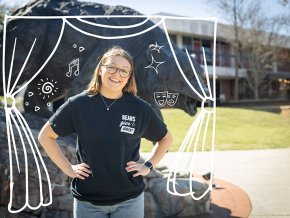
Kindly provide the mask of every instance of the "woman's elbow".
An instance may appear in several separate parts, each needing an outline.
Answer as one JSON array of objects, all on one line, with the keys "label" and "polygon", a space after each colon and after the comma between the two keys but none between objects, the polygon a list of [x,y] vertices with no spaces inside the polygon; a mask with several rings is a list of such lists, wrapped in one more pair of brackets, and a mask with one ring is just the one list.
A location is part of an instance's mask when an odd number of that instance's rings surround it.
[{"label": "woman's elbow", "polygon": [[57,137],[57,136],[52,130],[49,123],[46,123],[42,128],[39,133],[38,135],[38,139],[39,143],[43,146],[48,139],[54,139],[54,141]]},{"label": "woman's elbow", "polygon": [[161,141],[163,141],[164,145],[165,143],[166,145],[168,148],[168,150],[171,145],[173,141],[173,137],[170,131],[169,130],[165,136]]},{"label": "woman's elbow", "polygon": [[43,130],[43,128],[42,128],[38,135],[38,141],[42,146],[43,144],[44,139],[45,141],[46,136],[45,132]]},{"label": "woman's elbow", "polygon": [[171,132],[169,130],[168,133],[168,137],[169,145],[170,147],[173,141],[173,136]]}]

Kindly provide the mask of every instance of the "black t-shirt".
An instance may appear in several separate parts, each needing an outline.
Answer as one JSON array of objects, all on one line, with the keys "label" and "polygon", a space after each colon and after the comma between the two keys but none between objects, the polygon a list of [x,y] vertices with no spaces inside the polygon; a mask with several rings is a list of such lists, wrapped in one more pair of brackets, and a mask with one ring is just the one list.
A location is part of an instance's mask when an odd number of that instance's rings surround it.
[{"label": "black t-shirt", "polygon": [[93,172],[84,180],[73,178],[71,185],[71,190],[74,197],[80,200],[87,201],[97,205],[111,205],[136,197],[143,192],[145,186],[143,180],[143,176],[133,177],[133,173],[125,171],[126,163],[130,161],[138,161],[140,156],[139,154],[140,142],[143,137],[151,141],[159,141],[166,135],[167,131],[166,125],[158,116],[149,104],[141,99],[131,94],[124,93],[122,97],[113,103],[112,99],[103,98],[109,106],[112,103],[108,111],[100,95],[89,96],[87,93],[83,92],[68,99],[56,112],[49,120],[52,129],[60,136],[64,136],[72,133],[76,133],[78,137],[76,150],[77,154],[77,159],[79,163],[87,163]]}]

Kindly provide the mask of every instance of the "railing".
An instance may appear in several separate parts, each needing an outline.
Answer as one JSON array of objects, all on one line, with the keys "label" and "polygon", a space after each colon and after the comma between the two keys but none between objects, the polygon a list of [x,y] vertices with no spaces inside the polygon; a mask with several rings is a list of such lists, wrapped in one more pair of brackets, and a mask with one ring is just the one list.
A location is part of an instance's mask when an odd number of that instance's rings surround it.
[{"label": "railing", "polygon": [[[233,54],[228,54],[217,52],[216,55],[216,66],[219,67],[229,67],[234,68],[235,64],[235,55]],[[249,69],[250,68],[249,59],[250,58],[249,54],[239,54],[238,60],[238,64],[239,68]],[[199,64],[204,65],[204,61],[203,54],[202,50],[195,50],[187,48],[188,51],[190,55],[196,59]],[[213,65],[213,52],[206,49],[205,48],[205,53],[207,65],[209,66]],[[288,61],[284,61],[279,64],[278,69],[280,71],[285,71],[289,72],[290,70],[290,62]],[[186,48],[182,48],[183,51]]]}]

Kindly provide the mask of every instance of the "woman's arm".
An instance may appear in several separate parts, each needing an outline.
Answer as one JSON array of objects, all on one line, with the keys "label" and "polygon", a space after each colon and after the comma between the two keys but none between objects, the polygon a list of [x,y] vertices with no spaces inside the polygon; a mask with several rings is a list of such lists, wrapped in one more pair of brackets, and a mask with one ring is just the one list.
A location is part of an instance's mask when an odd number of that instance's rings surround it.
[{"label": "woman's arm", "polygon": [[91,172],[88,165],[84,163],[83,163],[76,165],[71,165],[71,164],[65,156],[61,150],[59,145],[57,144],[56,139],[58,136],[53,130],[50,125],[48,121],[43,127],[40,132],[38,136],[38,139],[40,143],[44,149],[47,154],[51,159],[64,173],[70,177],[75,178],[85,179],[85,177],[88,177]]},{"label": "woman's arm", "polygon": [[[152,154],[152,156],[146,161],[150,161],[154,167],[157,165],[164,156],[172,143],[173,139],[172,134],[168,131],[164,138],[163,138],[158,142],[156,144],[153,149]],[[143,164],[140,164],[136,162],[132,161],[131,161],[127,163],[127,167],[125,169],[129,172],[134,171],[138,171],[132,176],[136,177],[141,175],[144,176],[150,173],[150,169]]]}]

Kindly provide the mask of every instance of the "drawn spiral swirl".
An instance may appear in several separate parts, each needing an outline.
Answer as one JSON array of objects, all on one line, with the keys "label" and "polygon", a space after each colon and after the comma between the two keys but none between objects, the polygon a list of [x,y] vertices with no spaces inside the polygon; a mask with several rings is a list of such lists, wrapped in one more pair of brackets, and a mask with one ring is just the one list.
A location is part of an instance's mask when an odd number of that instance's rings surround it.
[{"label": "drawn spiral swirl", "polygon": [[54,87],[54,85],[50,82],[45,82],[42,86],[42,91],[44,94],[48,94],[52,92]]}]

